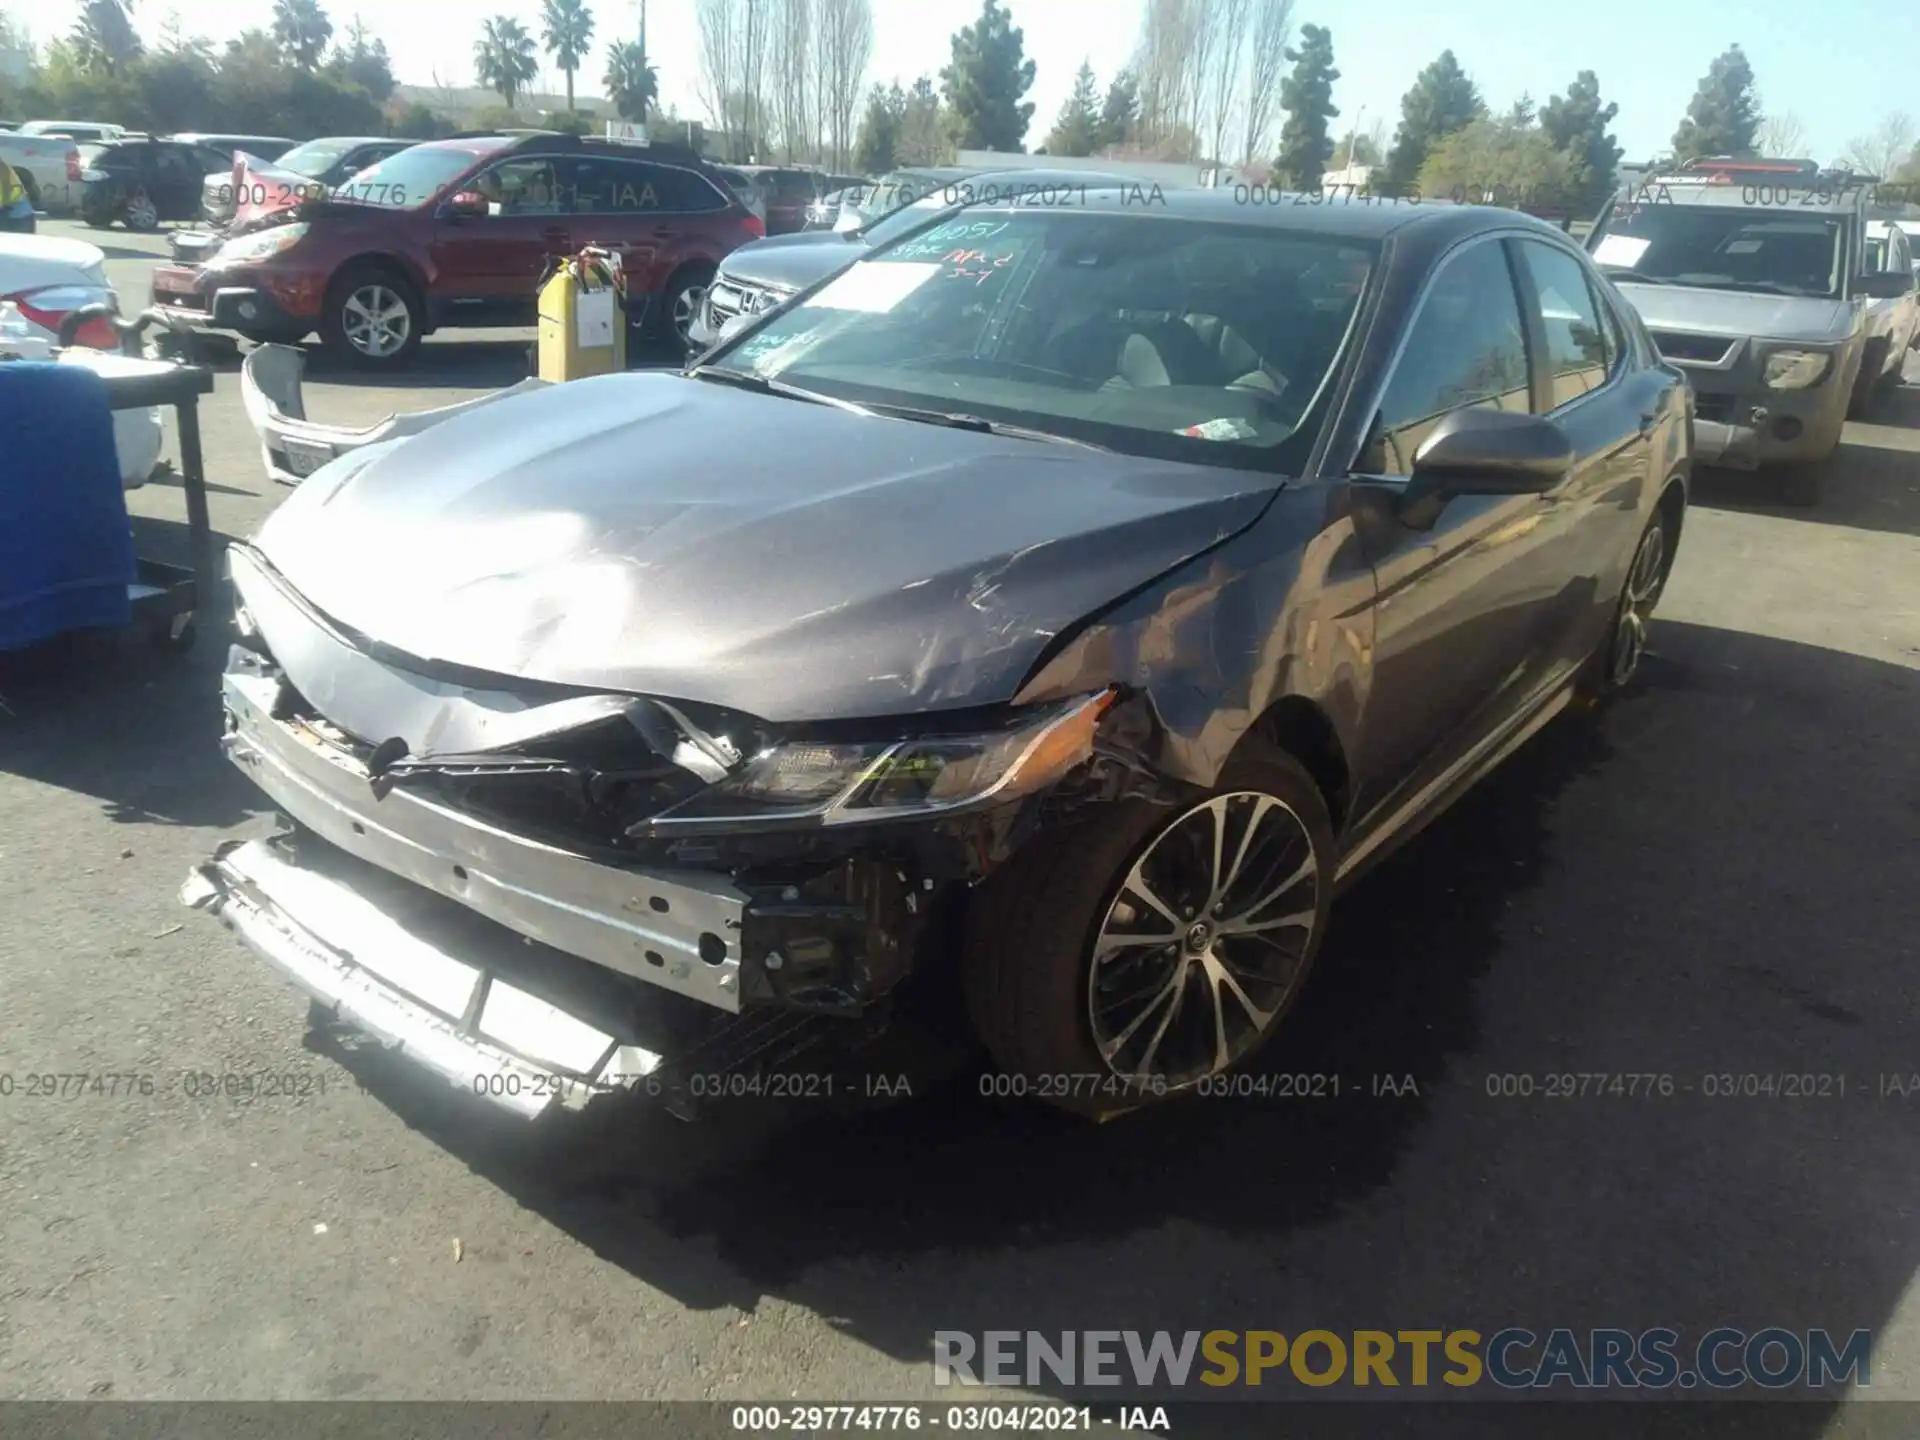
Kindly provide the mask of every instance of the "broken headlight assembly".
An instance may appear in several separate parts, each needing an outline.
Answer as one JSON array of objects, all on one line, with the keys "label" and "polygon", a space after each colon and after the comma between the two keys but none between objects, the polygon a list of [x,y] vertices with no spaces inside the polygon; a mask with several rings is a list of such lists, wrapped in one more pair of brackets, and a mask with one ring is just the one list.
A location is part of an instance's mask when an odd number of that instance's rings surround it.
[{"label": "broken headlight assembly", "polygon": [[1826,377],[1831,367],[1833,356],[1828,352],[1786,349],[1773,352],[1766,359],[1763,378],[1767,388],[1788,391],[1811,388]]},{"label": "broken headlight assembly", "polygon": [[1092,756],[1095,729],[1119,693],[1112,689],[1022,714],[1005,728],[966,734],[931,734],[904,740],[850,742],[798,739],[776,744],[758,753],[725,778],[689,800],[637,824],[630,833],[660,836],[767,826],[829,826],[896,821],[968,810],[1020,798],[1052,785]]}]

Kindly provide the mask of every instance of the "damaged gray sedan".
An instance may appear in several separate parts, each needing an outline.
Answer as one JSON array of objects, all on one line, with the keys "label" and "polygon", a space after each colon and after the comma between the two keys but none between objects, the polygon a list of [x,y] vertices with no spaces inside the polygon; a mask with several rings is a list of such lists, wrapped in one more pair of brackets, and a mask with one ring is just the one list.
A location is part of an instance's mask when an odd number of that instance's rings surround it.
[{"label": "damaged gray sedan", "polygon": [[973,1029],[1023,1091],[1099,1116],[1186,1091],[1243,1062],[1277,1029],[1308,975],[1336,891],[1582,694],[1599,698],[1633,678],[1681,529],[1690,463],[1688,391],[1613,289],[1560,232],[1511,212],[1465,207],[1237,207],[1224,191],[952,211],[746,326],[685,374],[619,374],[519,395],[337,459],[304,482],[232,561],[240,638],[225,674],[226,748],[287,817],[276,838],[229,846],[190,877],[184,899],[215,913],[313,996],[321,1013],[373,1034],[449,1081],[527,1115],[642,1083],[669,1092],[691,1074],[765,1074],[806,1050],[855,1048],[923,981],[957,966]]}]

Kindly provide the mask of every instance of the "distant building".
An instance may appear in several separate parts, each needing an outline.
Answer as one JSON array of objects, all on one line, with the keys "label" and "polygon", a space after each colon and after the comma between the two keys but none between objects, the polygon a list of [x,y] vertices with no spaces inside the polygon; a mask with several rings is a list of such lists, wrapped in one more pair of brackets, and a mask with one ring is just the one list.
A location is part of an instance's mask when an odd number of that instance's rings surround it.
[{"label": "distant building", "polygon": [[[403,84],[396,87],[393,97],[402,105],[421,104],[466,128],[480,115],[502,108],[504,102],[497,91],[481,87],[424,86]],[[529,118],[566,113],[565,95],[534,94],[519,96],[513,109],[518,115]],[[618,119],[617,111],[609,101],[599,97],[576,96],[575,110],[593,120]]]},{"label": "distant building", "polygon": [[1373,174],[1378,167],[1370,165],[1350,165],[1346,167],[1325,171],[1321,182],[1323,190],[1338,190],[1356,193],[1371,193],[1371,182]]}]

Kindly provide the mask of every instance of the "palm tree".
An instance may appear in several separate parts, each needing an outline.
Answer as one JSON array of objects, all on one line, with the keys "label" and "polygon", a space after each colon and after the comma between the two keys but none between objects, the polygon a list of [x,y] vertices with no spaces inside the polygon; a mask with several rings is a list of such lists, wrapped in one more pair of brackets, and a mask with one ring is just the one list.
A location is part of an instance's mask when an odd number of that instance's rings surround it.
[{"label": "palm tree", "polygon": [[482,38],[475,46],[476,71],[480,81],[500,94],[510,110],[516,98],[535,78],[538,72],[535,41],[519,22],[507,16],[496,16],[486,20]]},{"label": "palm tree", "polygon": [[274,0],[272,35],[290,63],[301,69],[311,71],[317,67],[333,32],[333,27],[317,0]]},{"label": "palm tree", "polygon": [[544,0],[542,18],[545,46],[565,75],[567,106],[570,113],[574,108],[574,77],[579,64],[587,57],[594,26],[593,15],[584,0]]},{"label": "palm tree", "polygon": [[131,0],[87,0],[70,38],[70,45],[77,67],[88,72],[113,74],[142,53],[142,44],[127,12],[131,7]]},{"label": "palm tree", "polygon": [[622,119],[644,122],[657,97],[658,79],[656,69],[650,64],[643,44],[635,42],[617,42],[609,47],[603,85]]}]

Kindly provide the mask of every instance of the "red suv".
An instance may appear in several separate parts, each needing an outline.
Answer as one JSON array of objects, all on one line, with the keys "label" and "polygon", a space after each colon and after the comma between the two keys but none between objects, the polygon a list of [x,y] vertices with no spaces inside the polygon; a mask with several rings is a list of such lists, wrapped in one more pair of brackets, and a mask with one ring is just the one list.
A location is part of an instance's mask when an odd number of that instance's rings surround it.
[{"label": "red suv", "polygon": [[292,343],[317,330],[329,350],[364,368],[389,369],[406,364],[425,335],[438,328],[531,323],[539,284],[553,261],[592,244],[623,252],[631,323],[684,340],[718,261],[739,244],[763,236],[763,226],[690,149],[636,146],[553,135],[483,135],[415,145],[352,177],[326,195],[283,210],[231,238],[202,265],[161,265],[153,275],[153,302],[196,325],[235,331],[252,340]]}]

